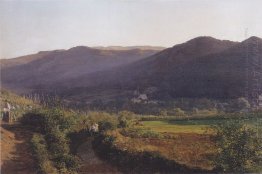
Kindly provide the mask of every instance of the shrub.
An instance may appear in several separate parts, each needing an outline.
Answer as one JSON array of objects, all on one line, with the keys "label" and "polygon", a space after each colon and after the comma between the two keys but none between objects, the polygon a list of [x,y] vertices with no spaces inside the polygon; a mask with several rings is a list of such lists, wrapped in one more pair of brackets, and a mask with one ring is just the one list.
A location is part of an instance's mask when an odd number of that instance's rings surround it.
[{"label": "shrub", "polygon": [[44,113],[46,117],[45,122],[45,129],[46,133],[49,133],[52,129],[57,128],[61,131],[64,132],[64,131],[68,131],[73,123],[73,120],[69,118],[71,117],[66,117],[65,113],[62,110],[58,109],[55,108],[55,109],[45,111]]},{"label": "shrub", "polygon": [[177,116],[185,116],[185,111],[184,111],[180,108],[175,108],[174,110],[174,114]]},{"label": "shrub", "polygon": [[28,127],[30,127],[30,129],[36,132],[42,133],[44,132],[45,124],[45,115],[39,111],[35,110],[24,114],[21,119],[20,122],[24,125]]},{"label": "shrub", "polygon": [[70,132],[71,126],[74,122],[73,117],[65,114],[67,113],[59,109],[55,108],[51,110],[47,110],[35,111],[24,115],[21,121],[27,125],[31,125],[36,128],[33,129],[38,130],[46,136],[41,136],[41,141],[34,136],[32,140],[33,144],[37,144],[38,151],[40,151],[44,154],[38,154],[39,158],[38,162],[41,167],[39,168],[45,168],[49,166],[49,162],[41,162],[43,161],[47,161],[48,158],[54,162],[54,166],[58,171],[60,173],[74,173],[79,166],[76,164],[78,163],[77,158],[70,154],[69,143],[67,135]]},{"label": "shrub", "polygon": [[72,155],[68,154],[65,154],[58,156],[55,158],[56,164],[60,171],[64,171],[66,173],[74,173],[74,171],[76,171],[80,166],[80,162],[79,158],[76,157]]},{"label": "shrub", "polygon": [[242,121],[238,120],[236,121],[229,121],[226,123],[220,124],[214,127],[216,132],[215,138],[216,144],[218,148],[218,154],[214,162],[215,166],[220,170],[227,172],[235,172],[242,173],[254,171],[261,163],[261,157],[258,156],[261,155],[261,140],[257,137],[256,132],[252,127],[250,127]]},{"label": "shrub", "polygon": [[237,98],[239,99],[235,99],[231,101],[229,105],[229,109],[227,109],[231,112],[241,112],[249,109],[250,108],[250,104],[247,99],[243,98]]},{"label": "shrub", "polygon": [[149,129],[144,128],[140,128],[136,127],[137,128],[129,128],[123,129],[119,132],[123,135],[126,136],[133,138],[162,138],[162,135]]},{"label": "shrub", "polygon": [[69,150],[68,141],[65,135],[65,134],[60,131],[56,129],[53,129],[50,133],[46,135],[46,139],[48,143],[48,148],[53,155],[56,156],[63,154],[65,154],[69,153]]},{"label": "shrub", "polygon": [[49,159],[49,157],[47,149],[45,140],[43,136],[44,135],[38,134],[34,134],[31,140],[32,150],[33,148],[33,153],[35,158],[38,163],[38,167],[39,173],[50,174],[56,174],[58,173],[56,169],[52,164],[52,163]]},{"label": "shrub", "polygon": [[121,128],[125,128],[130,127],[136,124],[137,122],[136,116],[133,112],[127,111],[122,111],[118,113],[119,117],[118,115],[118,123],[119,121],[118,127]]},{"label": "shrub", "polygon": [[104,132],[108,130],[112,130],[116,128],[118,126],[113,122],[112,122],[104,120],[105,121],[101,121],[97,124],[99,124],[99,131]]}]

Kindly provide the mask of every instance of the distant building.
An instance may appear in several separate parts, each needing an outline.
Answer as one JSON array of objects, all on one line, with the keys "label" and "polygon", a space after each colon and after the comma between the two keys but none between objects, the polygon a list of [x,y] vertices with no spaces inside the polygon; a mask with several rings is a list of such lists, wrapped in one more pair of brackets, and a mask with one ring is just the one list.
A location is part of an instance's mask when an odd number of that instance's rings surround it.
[{"label": "distant building", "polygon": [[140,94],[138,97],[138,99],[143,100],[143,101],[148,100],[148,98],[146,94]]},{"label": "distant building", "polygon": [[140,99],[134,98],[130,100],[134,103],[141,103],[142,101]]},{"label": "distant building", "polygon": [[146,103],[148,100],[147,94],[140,94],[139,96],[131,99],[132,102],[135,103]]}]

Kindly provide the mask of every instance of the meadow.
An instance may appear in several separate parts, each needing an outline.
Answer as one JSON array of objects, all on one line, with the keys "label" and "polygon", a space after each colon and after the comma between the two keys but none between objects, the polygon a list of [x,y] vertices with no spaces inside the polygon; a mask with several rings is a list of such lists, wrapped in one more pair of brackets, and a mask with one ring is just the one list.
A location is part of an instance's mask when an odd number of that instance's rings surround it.
[{"label": "meadow", "polygon": [[171,133],[195,133],[200,134],[211,133],[210,127],[216,125],[225,123],[229,120],[241,120],[249,125],[254,126],[261,125],[262,121],[262,119],[259,115],[258,117],[251,117],[245,118],[247,117],[241,118],[231,118],[233,119],[226,118],[222,118],[216,117],[212,118],[194,119],[187,119],[179,120],[171,119],[155,121],[156,120],[150,121],[142,121],[143,126],[144,126],[153,130],[154,131],[162,133],[166,132]]},{"label": "meadow", "polygon": [[161,121],[143,121],[142,124],[147,128],[149,128],[153,130],[154,131],[161,133],[192,133],[203,134],[207,132],[209,127],[208,125],[200,124],[186,124],[184,121],[183,124],[176,124],[180,122]]},{"label": "meadow", "polygon": [[216,117],[212,118],[173,120],[175,119],[141,121],[137,124],[128,127],[115,129],[106,133],[109,136],[114,137],[113,145],[118,149],[128,152],[132,154],[145,152],[156,153],[168,160],[177,162],[179,164],[184,165],[190,168],[199,168],[203,170],[207,170],[211,171],[215,168],[213,160],[218,151],[213,138],[215,134],[215,132],[212,127],[220,124],[224,124],[228,121],[238,121],[239,119],[248,125],[254,127],[262,121],[261,117],[245,118],[247,117],[239,118],[230,118],[232,119]]}]

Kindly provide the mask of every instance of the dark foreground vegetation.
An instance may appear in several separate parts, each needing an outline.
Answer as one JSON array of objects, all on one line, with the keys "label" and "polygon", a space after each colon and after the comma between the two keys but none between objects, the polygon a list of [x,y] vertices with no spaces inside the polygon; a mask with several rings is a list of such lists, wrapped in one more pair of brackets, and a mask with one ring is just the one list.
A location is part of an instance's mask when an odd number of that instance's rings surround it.
[{"label": "dark foreground vegetation", "polygon": [[70,153],[70,143],[69,139],[67,135],[71,131],[74,125],[73,117],[69,116],[66,112],[58,109],[52,109],[50,110],[46,110],[34,111],[27,113],[23,116],[21,120],[22,124],[26,125],[35,133],[32,139],[32,144],[36,160],[38,161],[38,168],[40,173],[75,173],[79,167],[79,160],[77,157]]},{"label": "dark foreground vegetation", "polygon": [[[145,128],[144,124],[149,120],[143,121],[146,117],[141,118],[130,112],[126,111],[115,114],[110,114],[102,112],[92,112],[87,115],[79,115],[75,113],[55,108],[53,109],[36,110],[27,113],[21,118],[21,122],[33,131],[34,135],[31,141],[35,158],[38,163],[38,171],[41,173],[77,173],[80,167],[80,159],[75,155],[77,147],[91,136],[95,137],[93,143],[93,147],[97,155],[102,159],[109,162],[113,166],[117,166],[119,170],[125,173],[172,173],[176,172],[185,173],[241,172],[240,173],[261,171],[261,140],[258,136],[260,128],[253,122],[249,122],[246,120],[249,116],[235,116],[230,119],[224,116],[223,121],[216,124],[210,124],[208,128],[213,130],[205,133],[200,133],[194,129],[194,125],[189,124],[185,126],[193,126],[191,133],[177,132],[168,132],[152,128],[148,124]],[[95,123],[99,123],[99,132],[93,133],[89,131],[90,126]],[[168,124],[173,124],[171,120],[166,119]],[[184,126],[187,119],[185,119],[181,126]],[[257,112],[257,118],[261,117]],[[200,118],[195,121],[201,121]],[[190,160],[182,159],[184,157]],[[191,142],[194,146],[188,143]]]},{"label": "dark foreground vegetation", "polygon": [[[239,173],[258,173],[262,171],[261,156],[262,149],[261,144],[261,120],[262,116],[261,111],[253,112],[234,112],[226,113],[220,112],[214,115],[209,113],[205,115],[188,115],[189,110],[175,108],[174,111],[177,115],[169,115],[165,112],[160,115],[138,115],[129,111],[107,112],[95,111],[97,112],[82,112],[64,108],[54,104],[51,106],[42,107],[26,99],[21,99],[8,94],[3,98],[13,105],[18,105],[23,111],[19,114],[17,109],[17,115],[23,115],[21,118],[17,117],[21,123],[34,133],[31,141],[32,149],[37,166],[37,173],[79,173],[81,166],[81,159],[77,158],[76,152],[79,146],[87,140],[94,139],[93,143],[93,147],[98,157],[125,173],[173,173],[177,172],[182,173],[208,173],[212,172]],[[90,127],[97,123],[99,126],[99,132],[94,132],[90,131]],[[203,110],[194,109],[194,113],[202,113]]]}]

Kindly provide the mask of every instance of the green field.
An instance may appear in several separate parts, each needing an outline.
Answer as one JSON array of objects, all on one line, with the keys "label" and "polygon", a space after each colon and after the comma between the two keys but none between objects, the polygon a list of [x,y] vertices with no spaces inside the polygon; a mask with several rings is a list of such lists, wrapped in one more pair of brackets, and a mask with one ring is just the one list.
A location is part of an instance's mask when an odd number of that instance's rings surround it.
[{"label": "green field", "polygon": [[[208,128],[212,125],[225,123],[228,119],[215,119],[210,118],[208,119],[186,120],[176,120],[148,121],[144,121],[142,122],[144,126],[153,130],[154,131],[162,133],[164,132],[173,133],[196,133],[200,134],[207,133]],[[250,125],[256,126],[257,125],[262,122],[262,118],[252,118],[248,119],[243,119],[243,121]]]},{"label": "green field", "polygon": [[208,128],[208,126],[206,125],[180,125],[172,122],[164,121],[145,121],[143,122],[142,122],[144,126],[153,130],[154,131],[162,133],[164,132],[173,133],[195,133],[202,134],[206,132]]}]

